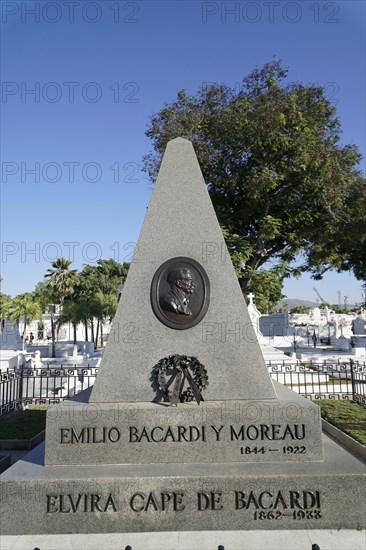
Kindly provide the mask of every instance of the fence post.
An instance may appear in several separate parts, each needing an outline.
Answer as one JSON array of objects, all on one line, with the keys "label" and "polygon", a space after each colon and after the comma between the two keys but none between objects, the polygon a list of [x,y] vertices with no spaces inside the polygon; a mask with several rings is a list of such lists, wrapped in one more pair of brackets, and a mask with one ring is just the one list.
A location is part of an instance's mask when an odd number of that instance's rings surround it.
[{"label": "fence post", "polygon": [[351,380],[352,388],[352,400],[355,401],[356,401],[355,397],[356,393],[355,384],[354,373],[353,369],[354,363],[353,359],[350,359]]},{"label": "fence post", "polygon": [[24,366],[24,362],[21,366],[20,370],[19,387],[18,397],[20,406],[19,408],[22,408],[23,398],[23,386]]}]

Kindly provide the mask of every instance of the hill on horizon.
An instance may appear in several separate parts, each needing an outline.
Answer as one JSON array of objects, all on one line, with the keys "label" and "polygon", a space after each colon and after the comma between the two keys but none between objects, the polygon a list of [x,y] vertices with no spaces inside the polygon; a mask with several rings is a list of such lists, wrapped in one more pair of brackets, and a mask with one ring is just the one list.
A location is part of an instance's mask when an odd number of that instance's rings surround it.
[{"label": "hill on horizon", "polygon": [[[278,309],[282,308],[286,303],[287,305],[287,309],[290,310],[296,306],[298,305],[302,305],[309,308],[313,308],[319,306],[319,303],[317,302],[310,301],[301,299],[291,298],[285,298],[281,300],[280,300],[278,304]],[[352,309],[353,309],[358,306],[349,303],[347,308],[351,314]]]},{"label": "hill on horizon", "polygon": [[296,306],[301,305],[306,307],[313,308],[318,306],[317,302],[302,299],[292,298],[285,298],[281,300],[280,300],[278,304],[279,309],[280,308],[287,304],[287,308],[290,310]]}]

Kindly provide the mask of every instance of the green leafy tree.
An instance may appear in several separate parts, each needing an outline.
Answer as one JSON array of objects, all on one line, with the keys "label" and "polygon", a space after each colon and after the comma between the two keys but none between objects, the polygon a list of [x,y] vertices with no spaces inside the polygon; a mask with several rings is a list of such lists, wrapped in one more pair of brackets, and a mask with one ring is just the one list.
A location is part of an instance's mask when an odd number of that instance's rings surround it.
[{"label": "green leafy tree", "polygon": [[59,328],[64,324],[71,323],[73,327],[73,343],[76,344],[77,342],[77,328],[78,324],[84,320],[85,311],[82,304],[74,299],[66,299],[64,302],[62,312],[56,322],[56,327]]},{"label": "green leafy tree", "polygon": [[93,313],[97,320],[97,325],[95,339],[95,347],[98,347],[99,338],[100,336],[100,344],[103,348],[103,323],[107,320],[111,321],[116,311],[118,303],[118,298],[117,293],[109,293],[109,294],[98,291],[95,295],[92,302],[93,308]]},{"label": "green leafy tree", "polygon": [[70,270],[71,261],[61,257],[52,262],[52,268],[48,269],[45,278],[48,279],[48,284],[52,290],[52,292],[57,298],[59,303],[62,307],[65,299],[67,296],[71,296],[74,292],[76,287],[79,283],[77,275],[77,270]]},{"label": "green leafy tree", "polygon": [[12,301],[11,297],[3,293],[0,293],[0,318],[1,328],[3,327],[3,323],[8,317],[9,319],[11,301]]},{"label": "green leafy tree", "polygon": [[[356,166],[362,157],[355,145],[340,145],[340,122],[322,86],[286,82],[287,70],[276,60],[254,70],[244,78],[240,91],[221,84],[214,84],[201,89],[194,95],[189,95],[183,90],[179,92],[176,100],[164,106],[152,119],[146,134],[152,141],[154,151],[144,158],[145,169],[154,181],[167,141],[177,137],[185,137],[193,142],[222,229],[235,264],[243,292],[253,291],[257,297],[257,304],[264,289],[260,285],[264,275],[256,276],[257,271],[272,270],[272,281],[276,273],[279,286],[286,277],[308,271],[318,278],[328,269],[353,269],[356,275],[362,254],[357,239],[361,233],[360,222],[365,204],[359,198],[365,195],[365,182]],[[354,243],[354,252],[349,250],[350,241]],[[341,243],[334,247],[338,237]],[[264,301],[273,299],[263,296]]]},{"label": "green leafy tree", "polygon": [[[70,270],[71,261],[61,257],[51,263],[52,267],[48,269],[45,275],[46,283],[46,295],[52,300],[52,304],[60,304],[62,310],[65,298],[73,295],[79,282],[77,274],[77,270]],[[52,350],[52,357],[55,357],[55,343],[56,339],[55,328],[55,312],[52,305],[50,305],[49,311],[51,318]]]},{"label": "green leafy tree", "polygon": [[275,313],[277,308],[276,307],[278,303],[284,296],[282,293],[283,279],[285,275],[283,271],[283,266],[279,266],[271,269],[267,269],[261,268],[257,270],[253,270],[250,272],[250,276],[257,294],[255,296],[255,303],[259,311],[263,314],[268,314]]},{"label": "green leafy tree", "polygon": [[[91,338],[94,342],[96,347],[101,333],[101,343],[103,339],[102,328],[103,320],[113,317],[117,307],[118,297],[118,286],[124,283],[128,272],[129,264],[125,263],[121,264],[112,259],[108,260],[98,260],[96,265],[85,265],[82,270],[79,277],[80,285],[77,291],[78,299],[83,301],[87,306],[87,312],[89,324],[91,332]],[[94,320],[97,320],[96,330],[94,332]]]},{"label": "green leafy tree", "polygon": [[40,303],[36,299],[34,293],[25,293],[17,296],[11,300],[8,306],[8,310],[9,319],[18,324],[21,319],[23,322],[23,330],[22,334],[23,346],[24,348],[25,340],[26,328],[33,320],[40,319],[42,314],[42,309]]},{"label": "green leafy tree", "polygon": [[34,291],[34,294],[38,302],[40,303],[43,313],[47,313],[50,317],[50,323],[52,346],[52,357],[55,357],[55,349],[56,333],[58,314],[56,314],[56,306],[59,302],[59,297],[55,292],[53,287],[49,283],[49,281],[42,281],[37,284]]},{"label": "green leafy tree", "polygon": [[331,304],[330,307],[330,309],[334,311],[337,314],[348,314],[349,312],[349,310],[343,306],[342,306],[335,304]]},{"label": "green leafy tree", "polygon": [[83,318],[85,329],[85,339],[89,341],[89,328],[90,330],[91,340],[94,341],[94,319],[97,312],[94,298],[95,294],[99,291],[100,279],[99,273],[96,267],[97,266],[85,265],[80,273],[79,279],[80,283],[77,290],[77,294],[75,298],[79,301],[81,301],[85,304],[84,311],[84,318]]},{"label": "green leafy tree", "polygon": [[[1,292],[0,293],[0,316],[1,330],[3,327],[3,322],[8,318],[9,314],[9,308],[11,301],[11,297]],[[3,279],[0,275],[0,284],[2,283]]]},{"label": "green leafy tree", "polygon": [[315,279],[320,279],[326,270],[333,266],[338,272],[352,270],[357,280],[366,281],[366,180],[360,176],[355,180],[354,184],[345,191],[344,204],[334,216],[338,217],[338,226],[332,218],[324,218],[322,227],[324,239],[309,251],[308,260]]},{"label": "green leafy tree", "polygon": [[291,309],[291,314],[308,314],[310,309],[310,308],[300,304],[298,304]]}]

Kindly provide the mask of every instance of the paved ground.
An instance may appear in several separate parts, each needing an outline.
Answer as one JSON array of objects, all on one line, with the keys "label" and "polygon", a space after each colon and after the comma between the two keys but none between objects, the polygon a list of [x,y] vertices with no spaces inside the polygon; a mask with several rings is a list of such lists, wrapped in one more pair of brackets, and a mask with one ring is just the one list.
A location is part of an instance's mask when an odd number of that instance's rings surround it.
[{"label": "paved ground", "polygon": [[364,550],[366,546],[366,531],[361,532],[346,530],[339,531],[317,530],[280,531],[227,531],[181,532],[118,534],[78,535],[51,535],[5,536],[0,539],[0,550],[118,550],[179,550],[219,550],[233,550],[319,550]]},{"label": "paved ground", "polygon": [[12,465],[23,457],[23,456],[29,452],[29,450],[25,449],[24,450],[4,449],[5,450],[1,450],[1,454],[4,455],[10,455],[11,457],[11,463]]}]

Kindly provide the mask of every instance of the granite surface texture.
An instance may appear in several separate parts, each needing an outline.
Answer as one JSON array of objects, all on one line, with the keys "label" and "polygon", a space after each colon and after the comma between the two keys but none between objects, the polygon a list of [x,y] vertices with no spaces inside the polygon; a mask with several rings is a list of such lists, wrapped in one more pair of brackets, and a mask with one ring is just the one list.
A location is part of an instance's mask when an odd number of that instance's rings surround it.
[{"label": "granite surface texture", "polygon": [[[203,394],[205,400],[245,399],[275,398],[275,393],[267,371],[237,278],[192,145],[189,141],[178,138],[169,142],[163,159],[158,178],[147,212],[112,326],[108,342],[91,398],[91,402],[111,402],[152,401],[156,396],[150,379],[153,367],[163,358],[176,354],[196,357],[207,369],[210,384]],[[205,270],[210,281],[210,304],[206,315],[198,325],[185,330],[175,330],[164,325],[154,314],[151,307],[150,289],[153,277],[158,268],[168,259],[184,256],[197,261]]]},{"label": "granite surface texture", "polygon": [[42,464],[44,449],[42,444],[2,475],[1,494],[1,513],[3,534],[58,533],[139,532],[172,530],[283,529],[320,529],[343,528],[354,529],[365,528],[365,466],[324,435],[325,462],[315,463],[261,464],[250,463],[212,464],[172,464],[78,467],[58,466],[46,467]]},{"label": "granite surface texture", "polygon": [[46,465],[171,463],[254,462],[301,462],[323,460],[320,411],[318,406],[275,382],[278,399],[268,400],[224,401],[182,404],[177,407],[153,403],[79,403],[75,401],[67,401],[52,408],[47,414]]}]

